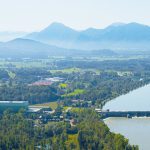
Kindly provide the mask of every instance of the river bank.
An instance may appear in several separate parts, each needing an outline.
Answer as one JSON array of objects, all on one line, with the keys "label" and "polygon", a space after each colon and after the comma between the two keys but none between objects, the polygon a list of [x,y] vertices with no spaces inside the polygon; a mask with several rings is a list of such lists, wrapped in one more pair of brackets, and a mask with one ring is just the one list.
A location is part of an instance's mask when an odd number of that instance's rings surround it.
[{"label": "river bank", "polygon": [[[150,146],[150,141],[149,143],[150,135],[150,117],[133,117],[132,119],[120,117],[115,118],[116,117],[110,118],[104,119],[105,124],[111,129],[109,130],[115,133],[119,133],[123,135],[127,138],[129,139],[130,144],[139,145],[140,150],[149,150]],[[111,111],[150,111],[150,84],[143,87],[137,89],[125,95],[123,95],[111,101],[107,102],[105,106],[102,108],[105,110],[109,109]]]}]

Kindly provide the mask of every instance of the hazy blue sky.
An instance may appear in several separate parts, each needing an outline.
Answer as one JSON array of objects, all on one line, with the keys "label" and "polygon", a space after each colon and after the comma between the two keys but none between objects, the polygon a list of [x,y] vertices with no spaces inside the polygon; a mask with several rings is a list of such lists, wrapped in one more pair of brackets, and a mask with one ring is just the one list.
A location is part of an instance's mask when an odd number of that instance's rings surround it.
[{"label": "hazy blue sky", "polygon": [[150,25],[150,0],[0,0],[0,31],[5,30],[13,31],[15,30],[30,31],[39,30],[47,26],[54,21],[61,22],[76,29],[82,29],[90,27],[102,28],[114,22],[137,22],[145,24]]}]

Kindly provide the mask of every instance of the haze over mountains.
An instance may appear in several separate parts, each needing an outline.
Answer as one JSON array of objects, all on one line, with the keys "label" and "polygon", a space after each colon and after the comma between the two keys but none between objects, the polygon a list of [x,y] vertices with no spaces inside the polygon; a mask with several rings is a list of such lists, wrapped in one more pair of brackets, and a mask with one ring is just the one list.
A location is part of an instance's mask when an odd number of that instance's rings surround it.
[{"label": "haze over mountains", "polygon": [[4,31],[2,32],[0,32],[0,41],[3,42],[4,42],[15,39],[16,38],[22,37],[28,34],[27,32],[23,32],[17,31],[19,32],[15,31],[17,32]]},{"label": "haze over mountains", "polygon": [[7,42],[0,42],[0,57],[34,57],[32,58],[38,57],[43,58],[50,56],[62,55],[69,56],[74,55],[72,56],[78,55],[82,56],[97,55],[107,55],[112,56],[119,52],[126,51],[150,51],[150,27],[148,26],[136,23],[131,23],[127,24],[121,23],[116,23],[109,26],[103,29],[90,28],[82,31],[78,31],[64,25],[60,23],[54,23],[39,32],[34,32],[20,38],[15,39]]},{"label": "haze over mountains", "polygon": [[52,55],[62,55],[66,54],[67,55],[68,50],[61,48],[55,47],[57,46],[52,46],[39,42],[32,40],[18,38],[13,40],[12,40],[8,42],[2,43],[0,45],[0,57],[6,58],[10,57],[11,58],[45,58]]},{"label": "haze over mountains", "polygon": [[150,44],[149,45],[150,39],[150,27],[148,26],[136,23],[131,23],[127,24],[121,23],[113,24],[103,29],[100,29],[90,28],[83,31],[77,31],[60,23],[54,23],[49,26],[43,30],[39,32],[33,33],[30,34],[25,37],[26,38],[38,41],[57,46],[66,48],[85,49],[83,50],[92,49],[141,49],[141,48],[145,49],[149,48]]},{"label": "haze over mountains", "polygon": [[74,49],[70,49],[62,48],[46,44],[32,40],[26,39],[17,38],[8,42],[0,43],[0,58],[46,58],[49,56],[95,56],[99,55],[100,56],[111,56],[116,55],[116,53],[110,50],[102,50],[86,51]]}]

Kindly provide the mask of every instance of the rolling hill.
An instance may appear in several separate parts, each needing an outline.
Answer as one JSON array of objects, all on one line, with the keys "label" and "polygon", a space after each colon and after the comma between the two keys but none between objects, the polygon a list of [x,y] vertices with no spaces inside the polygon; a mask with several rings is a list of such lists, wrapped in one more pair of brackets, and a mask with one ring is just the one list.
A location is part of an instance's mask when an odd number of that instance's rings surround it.
[{"label": "rolling hill", "polygon": [[26,39],[22,39],[18,38],[8,42],[2,43],[0,45],[0,57],[10,57],[23,58],[27,57],[36,58],[45,58],[52,55],[63,55],[64,53],[66,54],[68,50],[61,48],[55,47],[57,46],[52,46],[39,42],[32,40]]},{"label": "rolling hill", "polygon": [[15,39],[8,42],[0,43],[0,58],[47,58],[50,56],[90,56],[88,55],[93,56],[97,55],[102,56],[110,56],[115,55],[117,54],[110,50],[105,50],[87,51],[72,49],[61,48],[54,46],[42,43],[37,41],[27,39],[23,39],[19,38],[17,39]]}]

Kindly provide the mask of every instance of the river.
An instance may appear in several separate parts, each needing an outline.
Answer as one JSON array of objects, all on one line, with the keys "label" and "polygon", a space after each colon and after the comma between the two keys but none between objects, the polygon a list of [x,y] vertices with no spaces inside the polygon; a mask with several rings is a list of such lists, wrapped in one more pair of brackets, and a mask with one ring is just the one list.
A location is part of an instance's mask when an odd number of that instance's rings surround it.
[{"label": "river", "polygon": [[[150,118],[134,118],[130,119],[124,118],[108,118],[104,120],[106,124],[107,124],[111,131],[116,133],[120,133],[129,139],[130,144],[139,145],[140,150],[150,150],[150,140],[149,142],[150,136]],[[106,104],[103,109],[110,109],[110,111],[115,110],[135,111],[150,111],[150,85],[148,85],[133,91],[125,95],[123,95],[107,103]]]}]

